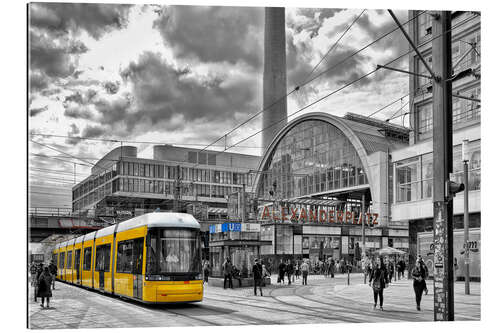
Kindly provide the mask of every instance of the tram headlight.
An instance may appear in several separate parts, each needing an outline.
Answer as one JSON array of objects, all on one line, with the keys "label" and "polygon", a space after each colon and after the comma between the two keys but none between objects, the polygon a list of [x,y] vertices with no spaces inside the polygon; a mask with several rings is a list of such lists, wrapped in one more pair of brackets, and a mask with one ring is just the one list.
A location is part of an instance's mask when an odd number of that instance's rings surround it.
[{"label": "tram headlight", "polygon": [[195,280],[202,280],[202,278],[203,278],[201,273],[200,273],[195,276]]}]

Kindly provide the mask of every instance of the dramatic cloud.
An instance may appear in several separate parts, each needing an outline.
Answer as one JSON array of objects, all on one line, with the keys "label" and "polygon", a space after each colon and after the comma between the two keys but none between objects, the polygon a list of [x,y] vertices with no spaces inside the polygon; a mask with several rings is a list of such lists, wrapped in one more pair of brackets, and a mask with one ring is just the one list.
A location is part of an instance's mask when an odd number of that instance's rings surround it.
[{"label": "dramatic cloud", "polygon": [[99,126],[87,126],[83,129],[82,134],[82,136],[85,137],[93,138],[102,136],[106,131],[103,127]]},{"label": "dramatic cloud", "polygon": [[[68,136],[73,136],[78,135],[80,131],[77,125],[73,123],[70,126],[70,131],[67,132]],[[66,143],[70,145],[74,145],[78,144],[81,140],[73,138],[67,138],[65,141]]]},{"label": "dramatic cloud", "polygon": [[260,8],[229,7],[173,6],[162,9],[159,18],[153,24],[158,29],[164,40],[165,45],[172,48],[176,56],[183,58],[194,58],[202,62],[228,62],[234,64],[242,62],[259,69],[262,65],[263,53],[263,32],[264,10]]},{"label": "dramatic cloud", "polygon": [[120,87],[120,82],[116,81],[117,82],[114,82],[109,81],[104,83],[104,88],[108,94],[116,94],[118,91]]},{"label": "dramatic cloud", "polygon": [[30,109],[30,116],[33,117],[39,114],[40,113],[41,113],[48,110],[48,106],[46,104],[46,106],[39,108],[34,108]]},{"label": "dramatic cloud", "polygon": [[240,112],[247,113],[251,111],[255,112],[257,105],[255,105],[257,93],[256,88],[259,77],[239,75],[206,77],[198,77],[186,69],[178,69],[168,64],[158,53],[146,52],[140,56],[138,61],[130,63],[122,72],[122,78],[130,84],[136,112],[125,114],[116,110],[127,108],[128,104],[120,105],[96,105],[97,109],[103,114],[103,121],[112,123],[118,120],[124,120],[130,130],[142,122],[153,126],[171,119],[176,115],[182,115],[186,122],[198,119],[205,119],[211,121],[217,121],[223,119],[234,119],[235,115]]},{"label": "dramatic cloud", "polygon": [[346,10],[345,9],[323,8],[324,9],[316,8],[298,8],[296,11],[296,16],[294,21],[289,22],[289,26],[297,33],[301,33],[302,31],[306,30],[311,38],[318,36],[318,31],[322,25],[325,20],[335,16],[336,13]]},{"label": "dramatic cloud", "polygon": [[80,106],[73,106],[65,108],[64,115],[65,116],[69,118],[78,119],[90,120],[94,119],[94,116],[91,110],[86,106],[82,106],[78,105]]},{"label": "dramatic cloud", "polygon": [[86,31],[91,36],[95,39],[99,39],[106,33],[115,29],[120,29],[127,25],[130,5],[106,4],[62,3],[30,3],[30,25],[42,29],[55,33],[66,34],[70,32],[77,35],[82,31]]}]

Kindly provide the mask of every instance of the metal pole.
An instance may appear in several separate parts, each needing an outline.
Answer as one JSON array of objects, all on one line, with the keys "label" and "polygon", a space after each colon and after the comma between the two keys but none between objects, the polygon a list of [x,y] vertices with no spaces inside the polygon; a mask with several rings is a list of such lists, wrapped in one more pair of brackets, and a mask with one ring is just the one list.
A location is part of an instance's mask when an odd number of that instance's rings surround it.
[{"label": "metal pole", "polygon": [[469,239],[469,217],[468,196],[469,192],[468,177],[468,161],[464,159],[464,183],[465,187],[464,192],[464,237],[465,261],[464,259],[465,265],[465,294],[468,295],[470,294],[470,282],[469,249],[468,243]]},{"label": "metal pole", "polygon": [[439,77],[433,81],[433,170],[434,174],[433,183],[434,237],[434,321],[454,321],[454,286],[453,273],[454,269],[453,250],[453,200],[448,190],[450,173],[452,172],[453,157],[452,150],[452,88],[451,83],[448,79],[451,75],[451,11],[442,11],[433,15],[432,32],[440,37],[432,40],[432,52],[433,68]]},{"label": "metal pole", "polygon": [[242,223],[246,223],[246,202],[247,204],[246,197],[246,190],[245,192],[246,185],[247,184],[243,183],[242,194],[243,202],[241,212],[242,210],[242,218],[241,216]]},{"label": "metal pole", "polygon": [[[365,242],[365,193],[362,194],[361,209],[361,217],[362,229],[361,227],[362,235],[362,252],[361,252],[363,260],[363,264],[366,265],[366,261]],[[366,278],[367,280],[365,267],[363,267],[364,280],[364,284],[366,284]]]}]

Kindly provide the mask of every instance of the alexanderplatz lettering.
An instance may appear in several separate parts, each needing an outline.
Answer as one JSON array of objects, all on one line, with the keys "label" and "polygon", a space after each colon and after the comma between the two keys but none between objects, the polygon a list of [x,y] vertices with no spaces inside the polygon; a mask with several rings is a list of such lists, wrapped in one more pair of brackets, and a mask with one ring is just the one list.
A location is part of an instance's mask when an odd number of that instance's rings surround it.
[{"label": "alexanderplatz lettering", "polygon": [[[287,213],[287,207],[281,207],[277,212],[266,206],[262,209],[261,219],[264,220],[276,221],[313,222],[327,223],[348,224],[362,224],[362,214],[346,210],[326,210],[322,209],[316,210],[311,209],[307,210],[304,208],[289,208],[291,215]],[[365,213],[366,219],[365,218],[366,224],[376,225],[379,214],[375,213]]]}]

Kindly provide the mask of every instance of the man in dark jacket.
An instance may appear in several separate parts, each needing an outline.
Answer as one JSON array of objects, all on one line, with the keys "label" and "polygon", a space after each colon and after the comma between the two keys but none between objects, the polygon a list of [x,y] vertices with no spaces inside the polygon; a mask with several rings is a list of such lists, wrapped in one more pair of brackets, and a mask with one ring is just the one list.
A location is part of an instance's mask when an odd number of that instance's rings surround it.
[{"label": "man in dark jacket", "polygon": [[254,295],[257,296],[257,287],[259,287],[261,296],[263,296],[262,289],[262,282],[263,276],[262,265],[257,258],[256,260],[255,258],[255,262],[252,269],[254,281]]},{"label": "man in dark jacket", "polygon": [[229,286],[232,290],[233,289],[232,280],[232,268],[233,268],[229,257],[227,257],[225,262],[223,264],[224,282],[224,289],[226,289],[226,281],[229,280]]}]

